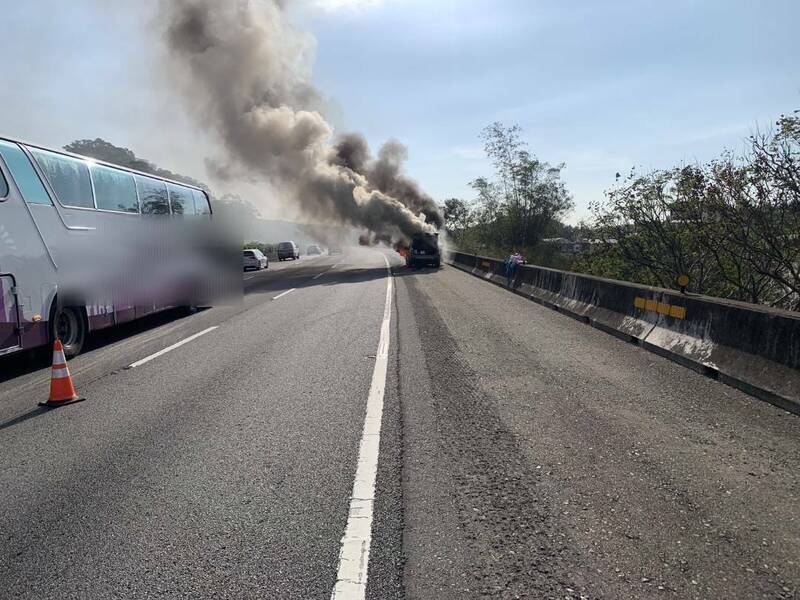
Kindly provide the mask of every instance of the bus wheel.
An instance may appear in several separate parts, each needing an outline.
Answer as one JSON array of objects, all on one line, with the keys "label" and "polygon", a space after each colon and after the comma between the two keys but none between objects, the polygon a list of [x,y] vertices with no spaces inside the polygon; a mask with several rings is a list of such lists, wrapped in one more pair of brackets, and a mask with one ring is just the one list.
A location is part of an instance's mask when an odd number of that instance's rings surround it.
[{"label": "bus wheel", "polygon": [[64,347],[64,352],[66,357],[70,358],[79,354],[85,341],[87,333],[87,325],[83,313],[80,309],[73,307],[61,307],[59,310],[57,307],[53,320],[52,336],[53,340],[60,339]]}]

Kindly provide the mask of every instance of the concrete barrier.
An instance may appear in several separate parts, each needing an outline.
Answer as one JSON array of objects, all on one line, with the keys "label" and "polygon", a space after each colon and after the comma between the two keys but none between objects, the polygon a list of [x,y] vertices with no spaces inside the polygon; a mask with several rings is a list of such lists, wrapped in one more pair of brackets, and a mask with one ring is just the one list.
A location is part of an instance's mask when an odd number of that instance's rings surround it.
[{"label": "concrete barrier", "polygon": [[449,257],[450,264],[558,311],[659,354],[795,413],[800,415],[800,314],[756,305],[601,278],[529,265],[519,266],[510,282],[506,276],[505,261],[496,259],[454,252]]}]

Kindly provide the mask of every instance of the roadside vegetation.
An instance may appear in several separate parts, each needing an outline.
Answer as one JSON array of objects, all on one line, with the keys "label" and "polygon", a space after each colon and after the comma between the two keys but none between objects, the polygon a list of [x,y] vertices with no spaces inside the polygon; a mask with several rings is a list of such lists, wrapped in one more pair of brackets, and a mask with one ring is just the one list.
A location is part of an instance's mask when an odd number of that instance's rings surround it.
[{"label": "roadside vegetation", "polygon": [[266,243],[251,241],[243,242],[243,249],[258,249],[271,260],[278,260],[277,251],[277,243]]},{"label": "roadside vegetation", "polygon": [[486,152],[495,167],[495,177],[471,182],[477,196],[470,202],[452,198],[443,203],[446,227],[457,248],[467,252],[503,258],[517,248],[530,263],[662,287],[674,287],[677,275],[690,276],[690,291],[800,311],[800,112],[782,116],[771,130],[751,135],[742,154],[724,152],[709,163],[686,165],[644,173],[633,171],[625,177],[617,176],[617,182],[601,200],[591,205],[591,220],[574,227],[562,222],[572,207],[572,200],[561,179],[562,166],[541,162],[526,149],[517,126],[491,125],[482,132]]}]

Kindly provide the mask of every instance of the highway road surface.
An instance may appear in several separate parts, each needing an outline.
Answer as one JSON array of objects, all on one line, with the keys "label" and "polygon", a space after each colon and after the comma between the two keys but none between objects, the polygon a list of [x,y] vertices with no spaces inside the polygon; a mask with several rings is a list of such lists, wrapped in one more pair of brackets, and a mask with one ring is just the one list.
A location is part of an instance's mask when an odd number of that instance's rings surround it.
[{"label": "highway road surface", "polygon": [[267,271],[244,274],[244,302],[183,316],[170,313],[99,335],[69,366],[85,402],[49,411],[36,406],[47,397],[48,361],[24,356],[0,362],[0,598],[230,598],[321,599],[358,597],[358,572],[367,568],[367,599],[564,598],[797,598],[800,590],[800,418],[457,270],[407,270],[389,250],[347,249],[344,254],[272,264]]}]

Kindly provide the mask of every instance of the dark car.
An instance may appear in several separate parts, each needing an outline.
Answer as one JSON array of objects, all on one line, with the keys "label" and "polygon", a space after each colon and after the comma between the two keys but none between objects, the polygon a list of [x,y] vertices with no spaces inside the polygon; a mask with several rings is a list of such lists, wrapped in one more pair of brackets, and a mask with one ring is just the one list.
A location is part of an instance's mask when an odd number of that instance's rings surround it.
[{"label": "dark car", "polygon": [[411,267],[431,266],[437,268],[441,267],[441,254],[438,241],[438,234],[423,233],[413,235],[407,257],[407,264]]},{"label": "dark car", "polygon": [[278,243],[277,252],[279,261],[291,259],[294,260],[299,259],[300,253],[298,245],[292,241]]},{"label": "dark car", "polygon": [[307,249],[306,255],[311,256],[316,255],[320,255],[323,253],[318,245],[310,245]]}]

